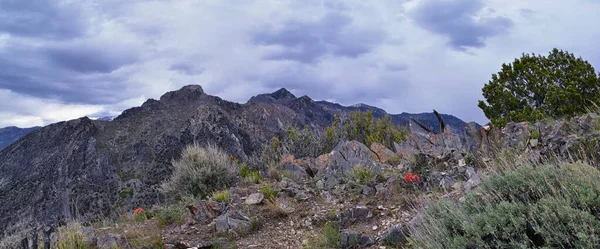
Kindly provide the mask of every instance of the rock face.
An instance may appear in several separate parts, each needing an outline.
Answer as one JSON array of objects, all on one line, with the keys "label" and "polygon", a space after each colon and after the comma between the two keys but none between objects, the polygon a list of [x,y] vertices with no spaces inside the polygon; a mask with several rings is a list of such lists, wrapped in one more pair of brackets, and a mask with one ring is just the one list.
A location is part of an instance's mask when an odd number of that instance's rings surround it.
[{"label": "rock face", "polygon": [[103,127],[87,118],[68,121],[51,125],[31,134],[0,152],[0,197],[3,203],[0,207],[0,230],[19,222],[30,225],[41,224],[60,224],[65,222],[77,212],[87,218],[95,218],[109,215],[114,204],[117,200],[121,183],[115,173],[116,167],[109,156],[100,152],[96,149],[99,143],[96,137]]},{"label": "rock face", "polygon": [[21,128],[15,127],[14,126],[10,127],[0,128],[0,150],[1,150],[17,140],[22,137],[30,133],[40,129],[42,127]]},{"label": "rock face", "polygon": [[373,143],[370,147],[371,151],[373,151],[377,156],[380,162],[385,163],[390,159],[396,156],[396,152],[395,154],[394,152],[383,145],[379,143]]},{"label": "rock face", "polygon": [[[184,146],[195,143],[218,145],[231,155],[245,161],[252,155],[262,151],[262,147],[274,136],[280,136],[288,126],[322,129],[332,123],[334,115],[360,109],[365,106],[346,108],[323,102],[316,102],[306,96],[298,98],[284,89],[275,92],[254,97],[247,104],[239,104],[222,100],[218,97],[207,95],[200,86],[192,85],[163,95],[159,100],[150,99],[140,106],[127,110],[110,122],[84,118],[50,125],[33,132],[0,151],[0,234],[15,230],[53,227],[72,218],[77,218],[83,221],[112,216],[120,212],[159,203],[163,198],[159,190],[160,183],[170,176],[172,170],[171,161],[178,158]],[[288,165],[289,169],[303,176],[307,168],[304,164],[314,168],[310,173],[324,173],[326,181],[333,183],[359,163],[375,169],[380,166],[369,159],[377,159],[377,155],[363,145],[350,142],[341,146],[336,152],[329,156],[326,170],[321,168],[320,160],[297,161],[295,165]]]},{"label": "rock face", "polygon": [[338,144],[330,154],[328,157],[329,161],[328,165],[325,169],[318,172],[317,177],[323,186],[327,188],[331,188],[343,181],[347,178],[352,176],[352,170],[358,167],[374,172],[376,174],[381,171],[381,166],[378,162],[379,160],[378,156],[365,145],[356,141],[343,141]]}]

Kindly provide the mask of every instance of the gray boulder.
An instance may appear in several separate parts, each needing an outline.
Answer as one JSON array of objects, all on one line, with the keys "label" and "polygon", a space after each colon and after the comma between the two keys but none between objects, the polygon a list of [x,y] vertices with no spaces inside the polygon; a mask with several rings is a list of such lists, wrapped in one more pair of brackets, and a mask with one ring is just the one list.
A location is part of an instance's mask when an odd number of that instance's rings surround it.
[{"label": "gray boulder", "polygon": [[217,217],[216,221],[215,226],[217,233],[221,233],[238,234],[236,235],[244,234],[248,234],[252,229],[252,224],[251,219],[240,211],[230,211],[218,217]]},{"label": "gray boulder", "polygon": [[387,246],[398,247],[400,247],[404,245],[406,241],[406,238],[404,234],[403,229],[401,225],[396,225],[387,229],[380,239],[380,243]]},{"label": "gray boulder", "polygon": [[342,214],[341,219],[342,217],[342,225],[347,226],[356,222],[360,221],[364,221],[369,219],[373,217],[373,214],[369,208],[363,205],[358,206],[346,209]]},{"label": "gray boulder", "polygon": [[375,240],[372,238],[367,236],[363,236],[361,233],[352,231],[345,231],[340,234],[340,237],[341,247],[346,249],[347,248],[362,248],[371,246],[375,244]]},{"label": "gray boulder", "polygon": [[288,162],[284,164],[283,163],[282,168],[283,170],[299,178],[304,178],[308,177],[308,175],[305,169],[301,166],[293,162]]},{"label": "gray boulder", "polygon": [[464,190],[467,191],[468,191],[477,186],[480,184],[481,184],[481,177],[476,173],[474,168],[472,167],[467,167],[465,172],[465,176],[467,180],[464,185]]},{"label": "gray boulder", "polygon": [[529,124],[525,122],[521,123],[510,123],[502,129],[502,133],[504,136],[504,149],[509,147],[514,148],[524,148],[529,138],[530,134],[529,128]]},{"label": "gray boulder", "polygon": [[211,222],[225,211],[227,207],[226,204],[214,201],[208,200],[203,200],[192,204],[187,207],[191,214],[193,219],[203,224],[207,224]]},{"label": "gray boulder", "polygon": [[254,205],[262,203],[262,202],[264,199],[264,195],[261,193],[254,193],[247,197],[246,201],[245,199],[245,204],[248,205]]},{"label": "gray boulder", "polygon": [[381,166],[378,162],[379,160],[376,154],[363,144],[356,141],[344,141],[339,143],[329,155],[329,165],[323,170],[319,171],[317,179],[322,183],[325,188],[332,188],[351,177],[352,177],[352,171],[358,164],[362,169],[371,170],[375,175],[381,172]]}]

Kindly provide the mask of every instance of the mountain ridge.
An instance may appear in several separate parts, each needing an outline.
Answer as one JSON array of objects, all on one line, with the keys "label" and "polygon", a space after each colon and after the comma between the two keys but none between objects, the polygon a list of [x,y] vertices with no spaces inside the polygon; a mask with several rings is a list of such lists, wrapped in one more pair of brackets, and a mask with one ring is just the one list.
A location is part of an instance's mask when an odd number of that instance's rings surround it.
[{"label": "mountain ridge", "polygon": [[22,128],[14,126],[7,126],[9,127],[0,128],[0,150],[14,142],[24,136],[25,136],[31,132],[35,131],[42,128],[38,126],[26,128]]}]

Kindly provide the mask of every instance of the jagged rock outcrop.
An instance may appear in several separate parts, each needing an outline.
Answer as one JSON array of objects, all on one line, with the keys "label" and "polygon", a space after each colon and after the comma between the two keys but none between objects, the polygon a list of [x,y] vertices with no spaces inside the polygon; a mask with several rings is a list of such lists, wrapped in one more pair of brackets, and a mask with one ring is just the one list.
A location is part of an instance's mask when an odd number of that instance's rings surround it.
[{"label": "jagged rock outcrop", "polygon": [[365,145],[356,141],[343,141],[338,144],[328,156],[329,161],[326,167],[318,172],[317,176],[317,185],[326,188],[332,188],[352,177],[352,171],[358,167],[374,172],[376,174],[380,173],[383,165],[379,163],[379,157]]}]

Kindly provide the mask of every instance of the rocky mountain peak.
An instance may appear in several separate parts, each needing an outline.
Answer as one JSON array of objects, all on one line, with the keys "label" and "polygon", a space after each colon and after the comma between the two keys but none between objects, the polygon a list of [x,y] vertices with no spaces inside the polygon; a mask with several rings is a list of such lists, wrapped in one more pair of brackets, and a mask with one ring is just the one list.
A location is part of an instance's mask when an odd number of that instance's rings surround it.
[{"label": "rocky mountain peak", "polygon": [[204,96],[204,91],[200,85],[187,85],[180,89],[180,90],[168,92],[160,97],[160,101],[163,102],[182,102],[193,101],[198,100],[203,94]]},{"label": "rocky mountain peak", "polygon": [[272,97],[277,100],[290,99],[294,99],[297,97],[294,95],[285,88],[282,88],[270,94],[271,96]]},{"label": "rocky mountain peak", "polygon": [[280,88],[280,89],[272,93],[268,94],[260,94],[253,97],[247,102],[250,103],[273,103],[277,102],[278,103],[285,102],[296,99],[296,96],[294,95],[289,91],[285,88]]},{"label": "rocky mountain peak", "polygon": [[311,102],[313,101],[309,96],[305,95],[303,95],[303,96],[298,99],[300,99],[307,102]]}]

